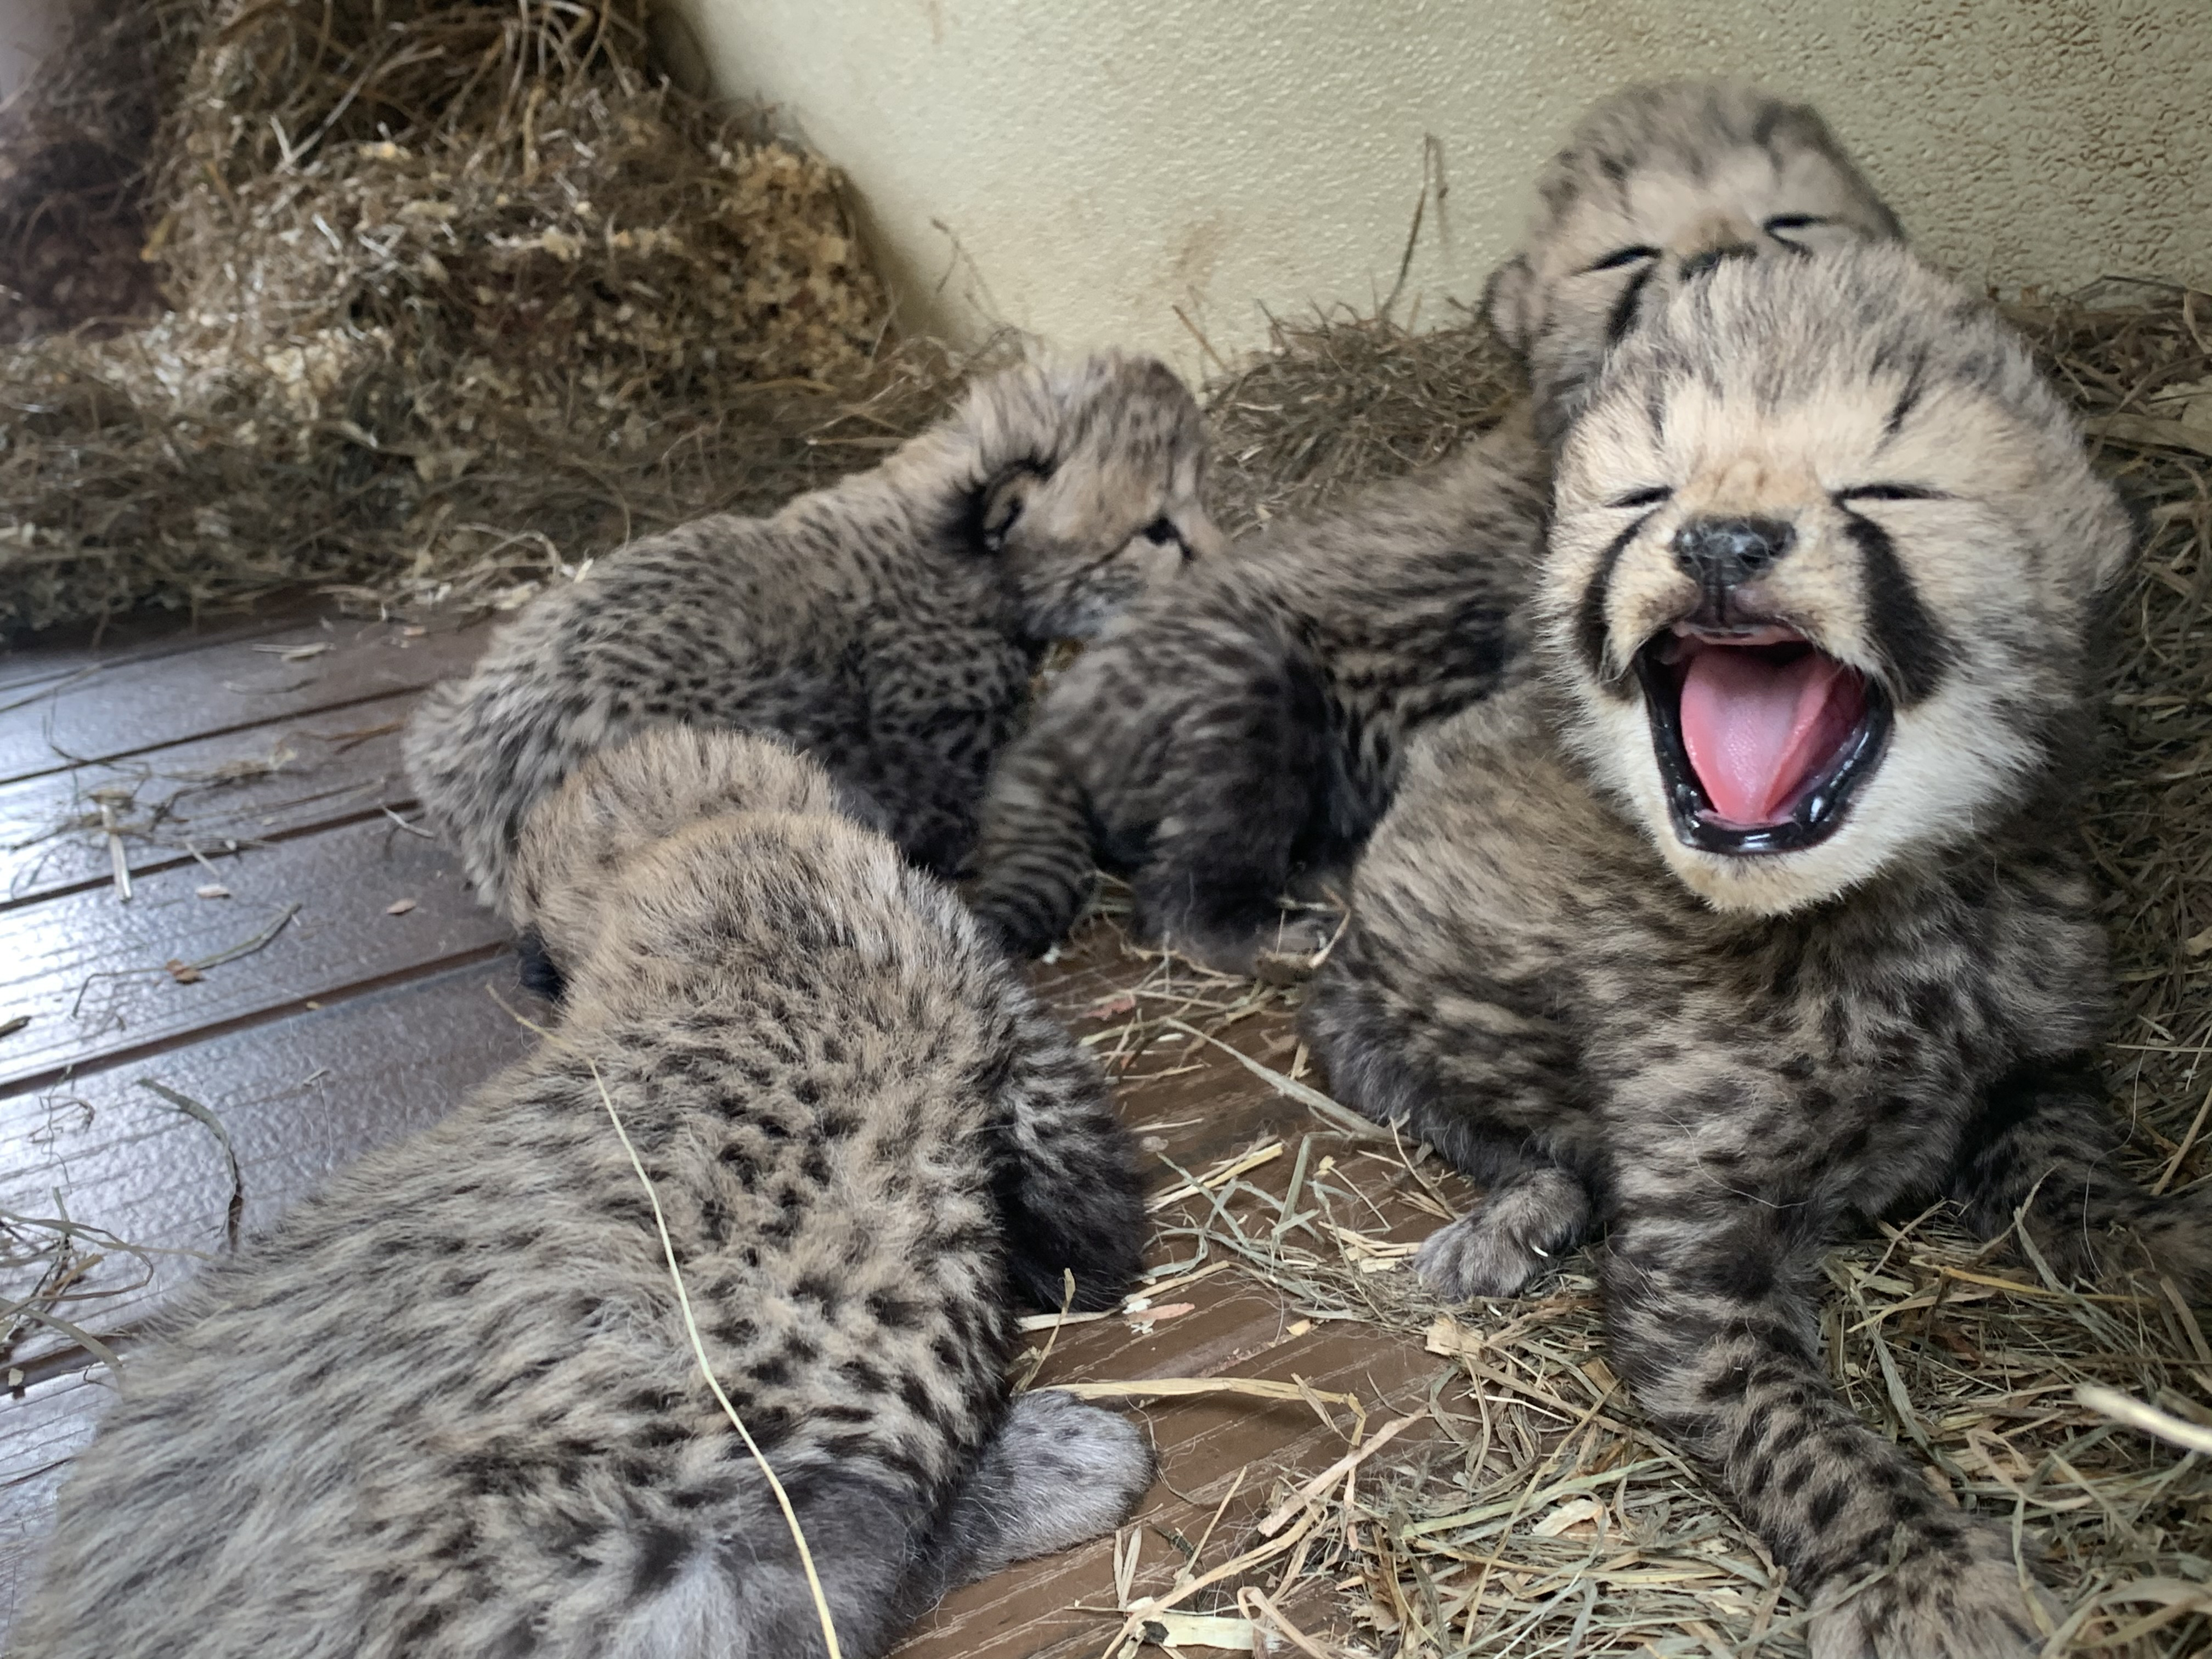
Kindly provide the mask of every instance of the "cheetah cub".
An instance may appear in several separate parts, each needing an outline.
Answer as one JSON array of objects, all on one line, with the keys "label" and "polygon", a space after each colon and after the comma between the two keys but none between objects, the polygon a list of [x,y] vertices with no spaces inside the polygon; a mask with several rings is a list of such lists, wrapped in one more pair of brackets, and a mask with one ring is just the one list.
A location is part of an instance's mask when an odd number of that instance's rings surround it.
[{"label": "cheetah cub", "polygon": [[2130,523],[2022,343],[1990,313],[1893,246],[1858,246],[1794,261],[1725,263],[1692,279],[1616,348],[1562,447],[1534,650],[1542,673],[1431,733],[1356,877],[1349,930],[1318,978],[1304,1025],[1340,1099],[1423,1137],[1487,1190],[1480,1208],[1429,1239],[1416,1267],[1447,1297],[1511,1296],[1596,1226],[1613,1361],[1648,1413],[1697,1453],[1818,1609],[1813,1652],[1841,1659],[2027,1656],[2041,1645],[2007,1531],[1952,1507],[1832,1393],[1818,1353],[1820,1258],[1851,1220],[1952,1198],[1990,1237],[2016,1215],[2059,1271],[2092,1275],[2148,1255],[2202,1295],[2212,1290],[2212,1214],[2202,1199],[2155,1200],[2125,1182],[2092,1059],[2106,1010],[2104,945],[2073,801],[2092,726],[2092,613],[2130,553]]},{"label": "cheetah cub", "polygon": [[[986,798],[972,903],[1014,948],[1034,954],[1062,936],[1081,911],[1097,862],[1132,878],[1139,932],[1229,971],[1251,971],[1259,957],[1315,950],[1323,925],[1286,921],[1277,902],[1297,875],[1317,887],[1354,857],[1395,789],[1408,735],[1491,693],[1523,646],[1521,606],[1541,533],[1551,461],[1525,407],[1453,459],[1370,492],[1334,517],[1263,533],[1147,597],[1064,678],[1006,756]],[[1504,341],[1528,358],[1545,408],[1562,410],[1641,305],[1680,276],[1722,258],[1796,252],[1837,239],[1896,237],[1899,227],[1813,112],[1741,87],[1686,82],[1628,89],[1592,108],[1545,173],[1528,246],[1492,280],[1489,313]]]},{"label": "cheetah cub", "polygon": [[1042,647],[1057,638],[1090,635],[1147,586],[1218,544],[1200,498],[1206,454],[1200,411],[1185,384],[1156,359],[1104,353],[1061,372],[1020,367],[977,382],[957,412],[868,471],[793,501],[768,520],[713,516],[633,545],[596,565],[587,579],[543,594],[497,635],[473,672],[431,693],[405,735],[405,766],[433,823],[458,849],[481,898],[520,927],[528,923],[512,888],[515,843],[527,811],[594,750],[644,726],[671,722],[776,733],[822,762],[851,796],[848,805],[927,870],[950,872],[969,850],[982,786],[996,750],[1014,732]]},{"label": "cheetah cub", "polygon": [[[1151,1480],[1150,1449],[1129,1421],[1047,1391],[1007,1400],[1011,1286],[1058,1303],[1069,1270],[1079,1306],[1108,1305],[1134,1273],[1144,1224],[1132,1156],[1095,1063],[1043,1015],[948,890],[839,813],[840,795],[816,765],[750,735],[662,731],[588,760],[526,825],[516,860],[571,989],[562,1034],[430,1131],[362,1160],[240,1257],[216,1265],[127,1369],[118,1401],[66,1487],[44,1583],[15,1638],[17,1659],[555,1656],[713,1659],[823,1654],[817,1616],[786,1519],[699,1370],[662,1251],[663,1218],[712,1370],[788,1490],[848,1655],[878,1655],[946,1587],[1119,1524]],[[610,1118],[612,1109],[652,1179],[651,1201]]]}]

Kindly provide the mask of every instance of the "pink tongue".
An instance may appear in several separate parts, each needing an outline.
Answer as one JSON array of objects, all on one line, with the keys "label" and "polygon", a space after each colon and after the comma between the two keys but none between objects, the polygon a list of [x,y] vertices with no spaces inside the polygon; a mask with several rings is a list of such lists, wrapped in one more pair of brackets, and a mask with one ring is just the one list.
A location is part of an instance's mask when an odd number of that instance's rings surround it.
[{"label": "pink tongue", "polygon": [[1833,659],[1812,651],[1781,664],[1757,650],[1711,646],[1698,649],[1689,663],[1680,697],[1680,726],[1687,755],[1718,817],[1741,827],[1777,823],[1807,777],[1845,738],[1856,717],[1850,672]]}]

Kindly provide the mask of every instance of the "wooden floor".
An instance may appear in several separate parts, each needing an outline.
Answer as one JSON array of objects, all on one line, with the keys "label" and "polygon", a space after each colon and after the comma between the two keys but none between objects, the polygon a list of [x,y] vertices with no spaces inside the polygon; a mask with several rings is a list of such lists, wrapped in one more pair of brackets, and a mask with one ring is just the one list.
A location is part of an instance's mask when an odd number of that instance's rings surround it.
[{"label": "wooden floor", "polygon": [[[470,900],[449,854],[419,830],[398,764],[398,726],[422,689],[469,661],[483,630],[442,631],[293,614],[213,628],[115,632],[97,649],[47,643],[0,656],[0,1356],[9,1403],[0,1413],[0,1638],[26,1583],[55,1492],[109,1393],[102,1353],[208,1256],[267,1225],[321,1177],[365,1148],[428,1123],[531,1043],[504,931]],[[1297,1321],[1295,1311],[1233,1273],[1173,1290],[1152,1322],[1113,1317],[1056,1333],[1043,1382],[1243,1376],[1358,1395],[1370,1411],[1419,1399],[1437,1363],[1414,1345]],[[1133,1540],[1136,1595],[1164,1583],[1234,1485],[1216,1539],[1245,1537],[1277,1474],[1324,1468],[1345,1446],[1307,1406],[1219,1395],[1140,1403],[1164,1468]],[[1170,1063],[1140,1058],[1120,1101],[1166,1184],[1268,1140],[1316,1135],[1314,1157],[1349,1144],[1225,1054],[1179,1037]],[[1111,1540],[1007,1573],[951,1597],[902,1651],[913,1659],[1098,1653],[1120,1624]],[[1079,1032],[1107,1030],[1133,969],[1108,930],[1098,929],[1038,981]],[[1230,1040],[1275,1067],[1288,1067],[1295,1043],[1283,1013],[1271,1011],[1237,1023]],[[1425,1222],[1379,1162],[1369,1180],[1378,1237],[1417,1237]],[[1325,1634],[1332,1613],[1315,1605],[1304,1613]]]}]

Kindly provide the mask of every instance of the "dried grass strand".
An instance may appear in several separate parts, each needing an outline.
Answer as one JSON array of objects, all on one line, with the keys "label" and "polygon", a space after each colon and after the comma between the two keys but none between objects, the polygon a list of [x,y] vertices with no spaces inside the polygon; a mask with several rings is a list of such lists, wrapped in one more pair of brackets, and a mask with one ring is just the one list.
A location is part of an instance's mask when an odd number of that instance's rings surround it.
[{"label": "dried grass strand", "polygon": [[804,1528],[786,1489],[716,1377],[697,1325],[657,1189],[635,1147],[593,1058],[567,1038],[507,1008],[509,1017],[550,1044],[584,1060],[618,1139],[647,1198],[676,1300],[696,1363],[704,1381],[770,1487],[797,1549],[823,1635],[828,1659],[842,1659],[834,1620]]},{"label": "dried grass strand", "polygon": [[828,1659],[842,1659],[834,1620],[805,1532],[788,1493],[715,1376],[696,1322],[657,1191],[634,1146],[594,1060],[585,1057],[611,1123],[649,1200],[670,1277],[692,1351],[703,1378],[773,1492],[799,1553],[823,1635]]}]

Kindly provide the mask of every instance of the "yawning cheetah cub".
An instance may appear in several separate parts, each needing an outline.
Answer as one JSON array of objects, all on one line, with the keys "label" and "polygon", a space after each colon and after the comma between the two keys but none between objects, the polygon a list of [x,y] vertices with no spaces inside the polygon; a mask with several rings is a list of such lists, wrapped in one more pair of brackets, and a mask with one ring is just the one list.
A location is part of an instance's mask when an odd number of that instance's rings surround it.
[{"label": "yawning cheetah cub", "polygon": [[2103,943],[2074,818],[2090,714],[2092,611],[2129,553],[2129,523],[2021,343],[1990,315],[1893,246],[1858,246],[1794,261],[1727,263],[1691,280],[1616,349],[1565,441],[1538,602],[1541,674],[1431,733],[1356,877],[1352,925],[1318,983],[1306,1027],[1340,1098],[1420,1134],[1489,1190],[1480,1209],[1431,1239],[1417,1265],[1448,1296],[1508,1296],[1599,1224],[1610,1231],[1600,1264],[1616,1363],[1646,1410],[1702,1457],[1798,1585],[1824,1603],[1813,1650],[1840,1659],[2027,1655],[2041,1645],[2007,1533],[1933,1494],[1908,1456],[1861,1424],[1830,1389],[1819,1358],[1818,1261],[1850,1218],[1953,1197],[1991,1234],[2020,1209],[2047,1259],[2082,1273],[2149,1255],[2200,1294],[2212,1291],[2212,1214],[2201,1199],[2156,1200],[2126,1183],[2091,1060],[2106,1006]]},{"label": "yawning cheetah cub", "polygon": [[[1096,1064],[1041,1012],[949,891],[837,812],[839,797],[815,765],[750,736],[664,731],[592,759],[531,819],[517,860],[571,991],[561,1035],[427,1133],[364,1158],[243,1255],[211,1267],[161,1334],[135,1349],[113,1411],[65,1487],[45,1582],[14,1638],[17,1659],[797,1659],[826,1650],[787,1520],[702,1372],[664,1258],[664,1224],[713,1373],[789,1492],[848,1655],[878,1655],[948,1585],[1115,1527],[1150,1481],[1151,1454],[1133,1424],[1051,1392],[1006,1399],[1016,1285],[1057,1306],[1072,1269],[1080,1305],[1110,1305],[1134,1272],[1145,1222],[1132,1158]],[[617,1114],[651,1179],[650,1199],[610,1115]]]},{"label": "yawning cheetah cub", "polygon": [[1200,413],[1187,386],[1157,360],[1103,354],[1063,372],[1018,368],[977,382],[957,412],[868,471],[794,501],[768,520],[713,516],[638,544],[597,564],[586,580],[544,593],[498,634],[474,672],[432,693],[406,734],[406,767],[434,826],[457,847],[481,898],[524,926],[511,886],[513,850],[526,811],[595,750],[650,725],[681,723],[776,733],[821,761],[852,796],[848,804],[927,869],[949,872],[968,852],[985,775],[1018,720],[1041,648],[1056,638],[1090,635],[1146,587],[1218,544],[1200,499],[1206,451]]},{"label": "yawning cheetah cub", "polygon": [[[1320,878],[1349,861],[1390,799],[1408,734],[1489,694],[1522,645],[1519,609],[1541,530],[1549,463],[1524,410],[1452,460],[1375,490],[1334,517],[1251,538],[1229,556],[1153,592],[1065,678],[1006,756],[986,799],[973,903],[1014,947],[1034,953],[1061,937],[1081,908],[1096,861],[1132,875],[1139,931],[1230,970],[1249,970],[1258,951],[1313,949],[1314,927],[1284,924],[1276,902],[1296,872]],[[1562,408],[1642,303],[1680,276],[1727,257],[1790,254],[1838,239],[1896,236],[1898,226],[1813,112],[1744,88],[1693,82],[1629,89],[1595,107],[1544,173],[1528,247],[1494,279],[1489,312],[1504,339],[1528,357],[1545,408]]]}]

